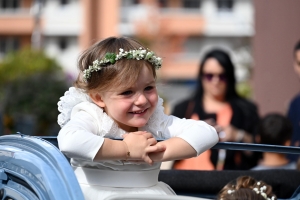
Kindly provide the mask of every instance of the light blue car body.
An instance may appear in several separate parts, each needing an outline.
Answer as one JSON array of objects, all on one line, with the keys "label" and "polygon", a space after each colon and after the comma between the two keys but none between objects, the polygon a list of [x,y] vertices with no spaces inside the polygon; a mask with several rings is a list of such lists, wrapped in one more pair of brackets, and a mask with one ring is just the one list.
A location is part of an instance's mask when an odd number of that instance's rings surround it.
[{"label": "light blue car body", "polygon": [[82,192],[73,171],[67,158],[60,152],[58,148],[49,142],[38,137],[19,135],[8,135],[0,137],[0,199],[4,199],[8,198],[20,200],[84,200]]}]

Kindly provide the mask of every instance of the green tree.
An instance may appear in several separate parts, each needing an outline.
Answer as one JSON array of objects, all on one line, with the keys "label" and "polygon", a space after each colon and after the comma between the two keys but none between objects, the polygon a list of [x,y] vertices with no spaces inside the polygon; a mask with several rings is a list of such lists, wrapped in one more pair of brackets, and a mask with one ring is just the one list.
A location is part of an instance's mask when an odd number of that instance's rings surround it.
[{"label": "green tree", "polygon": [[62,96],[70,84],[68,82],[62,69],[55,60],[46,56],[44,52],[26,48],[19,51],[12,52],[5,57],[0,63],[0,104],[3,116],[4,116],[4,126],[7,133],[15,133],[19,131],[25,134],[36,135],[52,135],[59,131],[59,127],[57,124],[57,114],[58,116],[57,103],[60,96]]}]

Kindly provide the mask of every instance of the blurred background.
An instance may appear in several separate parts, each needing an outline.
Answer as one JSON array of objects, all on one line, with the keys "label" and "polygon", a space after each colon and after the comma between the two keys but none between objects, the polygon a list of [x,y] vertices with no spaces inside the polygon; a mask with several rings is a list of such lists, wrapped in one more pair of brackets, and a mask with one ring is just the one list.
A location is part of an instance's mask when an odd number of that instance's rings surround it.
[{"label": "blurred background", "polygon": [[293,47],[300,38],[300,0],[294,0],[285,1],[277,0],[122,0],[0,0],[0,122],[0,135],[19,132],[30,135],[57,135],[59,128],[56,122],[58,113],[57,108],[57,101],[72,84],[78,73],[76,64],[79,54],[89,46],[97,41],[110,36],[127,36],[135,38],[157,53],[163,60],[163,66],[158,72],[158,89],[160,94],[165,100],[167,107],[165,112],[171,112],[175,104],[189,97],[194,90],[200,62],[203,55],[209,50],[218,47],[228,51],[236,67],[237,89],[241,95],[254,101],[258,106],[260,115],[275,111],[285,114],[290,101],[299,90],[299,81],[293,70]]}]

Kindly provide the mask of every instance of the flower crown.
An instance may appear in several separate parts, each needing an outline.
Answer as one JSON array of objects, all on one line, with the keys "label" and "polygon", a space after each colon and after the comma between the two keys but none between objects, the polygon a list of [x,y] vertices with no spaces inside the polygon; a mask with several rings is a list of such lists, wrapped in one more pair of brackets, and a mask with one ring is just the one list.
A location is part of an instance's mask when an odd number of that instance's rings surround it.
[{"label": "flower crown", "polygon": [[[276,199],[275,196],[270,197],[272,198],[267,197],[267,193],[266,195],[265,191],[267,188],[265,185],[263,186],[258,188],[256,187],[253,188],[254,192],[256,192],[256,193],[261,195],[262,196],[267,200],[274,200]],[[228,190],[227,193],[230,194],[234,193],[236,191],[234,190]],[[257,182],[258,187],[261,183],[259,182]]]},{"label": "flower crown", "polygon": [[152,64],[157,69],[161,68],[162,64],[162,59],[159,57],[155,56],[153,51],[147,51],[141,47],[137,50],[134,50],[124,51],[121,47],[118,54],[112,53],[106,53],[103,59],[99,60],[97,58],[94,62],[93,60],[93,65],[90,65],[89,68],[84,70],[83,73],[83,78],[86,83],[91,76],[92,72],[101,70],[103,68],[100,66],[104,66],[108,64],[113,64],[117,61],[123,58],[130,59],[143,60],[141,59],[146,60]]}]

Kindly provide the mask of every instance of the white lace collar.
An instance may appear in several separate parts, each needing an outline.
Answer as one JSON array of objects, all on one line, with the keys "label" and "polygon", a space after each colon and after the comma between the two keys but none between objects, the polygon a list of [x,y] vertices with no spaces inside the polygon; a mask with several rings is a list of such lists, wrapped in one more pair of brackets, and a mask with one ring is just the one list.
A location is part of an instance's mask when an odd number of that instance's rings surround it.
[{"label": "white lace collar", "polygon": [[[74,87],[70,87],[68,91],[65,92],[64,96],[61,97],[59,102],[58,103],[58,109],[60,113],[58,116],[58,123],[62,128],[70,119],[70,118],[73,107],[80,103],[84,102],[88,102],[93,103],[89,96],[80,89]],[[148,122],[145,127],[140,128],[140,130],[145,130],[150,132],[154,134],[161,129],[161,124],[164,122],[166,115],[164,114],[163,99],[159,97],[157,106],[153,114],[150,118]],[[100,113],[99,113],[98,117],[102,118],[106,118],[107,117],[111,119],[110,117],[105,114],[107,113],[102,112]],[[116,126],[115,122],[109,124],[109,126]],[[108,127],[104,128],[107,130]],[[160,137],[159,134],[158,137]]]}]

